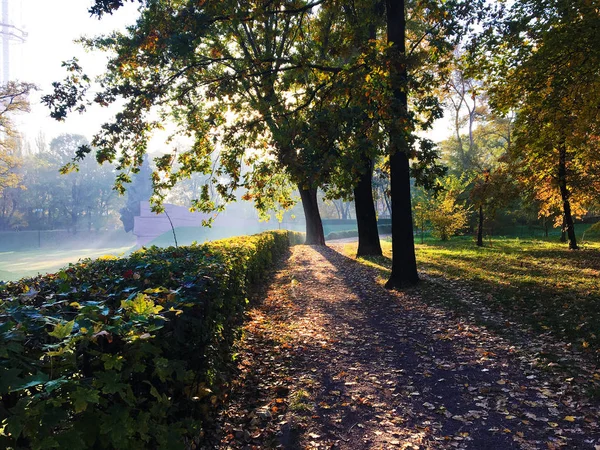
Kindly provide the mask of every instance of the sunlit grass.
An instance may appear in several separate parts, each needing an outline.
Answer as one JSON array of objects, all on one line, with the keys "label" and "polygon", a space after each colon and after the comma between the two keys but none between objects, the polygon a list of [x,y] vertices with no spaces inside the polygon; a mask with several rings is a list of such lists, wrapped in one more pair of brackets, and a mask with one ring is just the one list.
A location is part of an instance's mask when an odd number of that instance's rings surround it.
[{"label": "sunlit grass", "polygon": [[[509,238],[497,238],[482,248],[477,247],[471,238],[455,238],[446,242],[431,240],[416,245],[417,260],[420,272],[446,283],[456,297],[463,295],[458,288],[463,285],[482,293],[487,306],[503,315],[508,319],[528,324],[541,332],[550,331],[572,343],[577,348],[600,355],[600,243],[587,241],[579,251],[569,251],[566,245],[556,241]],[[382,241],[384,257],[361,259],[359,261],[380,271],[383,279],[388,276],[391,263],[391,241]],[[349,244],[344,247],[344,253],[352,257],[356,250],[356,244]],[[422,286],[423,295],[429,295],[432,291],[426,282]]]},{"label": "sunlit grass", "polygon": [[107,248],[71,249],[63,250],[47,249],[43,249],[19,252],[0,252],[0,280],[5,281],[14,281],[24,277],[31,277],[40,274],[55,272],[70,263],[75,263],[84,258],[98,258],[111,255],[110,257],[123,255],[132,249],[129,245],[124,247]]}]

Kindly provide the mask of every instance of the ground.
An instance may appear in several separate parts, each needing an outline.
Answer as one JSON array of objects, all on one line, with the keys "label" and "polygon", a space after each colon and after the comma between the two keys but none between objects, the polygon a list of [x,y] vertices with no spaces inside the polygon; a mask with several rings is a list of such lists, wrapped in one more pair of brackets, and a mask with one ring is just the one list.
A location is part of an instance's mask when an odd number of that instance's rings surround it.
[{"label": "ground", "polygon": [[94,259],[107,255],[111,255],[118,256],[131,251],[132,246],[123,246],[119,247],[73,249],[41,249],[22,251],[6,251],[0,252],[0,281],[15,281],[25,277],[33,277],[39,274],[52,273],[57,271],[71,263],[75,263],[81,259],[90,258]]},{"label": "ground", "polygon": [[[344,255],[340,244],[329,247],[295,246],[257,298],[261,299],[250,311],[237,355],[238,369],[213,431],[208,433],[206,448],[365,449],[403,448],[408,449],[600,449],[599,408],[597,397],[589,394],[590,381],[600,377],[593,359],[551,336],[542,337],[486,308],[485,294],[455,283],[451,288],[472,302],[472,314],[431,302],[431,293],[446,291],[444,280],[422,274],[422,285],[405,292],[391,292],[382,288],[379,269],[363,265]],[[560,364],[544,359],[549,352]]]}]

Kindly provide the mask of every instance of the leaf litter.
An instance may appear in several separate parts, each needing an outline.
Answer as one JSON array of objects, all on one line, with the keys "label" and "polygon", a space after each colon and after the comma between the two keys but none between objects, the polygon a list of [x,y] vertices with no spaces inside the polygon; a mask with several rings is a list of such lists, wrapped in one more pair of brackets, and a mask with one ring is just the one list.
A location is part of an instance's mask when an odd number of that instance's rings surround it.
[{"label": "leaf litter", "polygon": [[[212,433],[207,433],[205,448],[242,449],[544,449],[600,449],[599,408],[597,399],[584,394],[582,382],[599,373],[592,363],[547,336],[542,339],[521,328],[509,338],[452,309],[425,301],[422,295],[431,295],[431,282],[427,289],[414,288],[401,293],[387,291],[377,282],[378,272],[340,254],[335,248],[296,246],[260,296],[262,300],[250,310],[237,356],[238,365],[226,403],[220,411]],[[564,365],[540,365],[540,350],[557,352]],[[564,367],[579,367],[579,376],[568,371]],[[452,288],[439,286],[441,292]],[[502,317],[490,317],[501,322]]]}]

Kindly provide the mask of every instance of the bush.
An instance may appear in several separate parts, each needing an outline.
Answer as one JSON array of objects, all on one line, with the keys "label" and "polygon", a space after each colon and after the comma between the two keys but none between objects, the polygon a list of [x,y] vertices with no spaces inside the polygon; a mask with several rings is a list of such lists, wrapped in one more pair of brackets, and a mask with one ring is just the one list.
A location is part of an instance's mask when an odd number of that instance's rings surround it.
[{"label": "bush", "polygon": [[[357,237],[358,235],[358,230],[349,230],[345,231],[332,232],[325,237],[325,240],[330,240],[350,238]],[[385,224],[378,224],[378,230],[379,234],[391,234],[391,225]]]},{"label": "bush", "polygon": [[346,231],[331,232],[325,236],[325,240],[331,240],[348,238],[357,237],[358,235],[358,231],[356,230],[348,230]]},{"label": "bush", "polygon": [[299,241],[299,233],[272,231],[253,236],[235,238],[182,248],[145,248],[124,259],[87,260],[54,274],[0,286],[0,448],[114,448],[118,449],[185,448],[185,443],[201,435],[202,420],[218,400],[218,389],[222,382],[221,375],[231,360],[231,347],[237,337],[250,283],[258,281],[272,264],[274,257],[282,254],[292,241]]}]

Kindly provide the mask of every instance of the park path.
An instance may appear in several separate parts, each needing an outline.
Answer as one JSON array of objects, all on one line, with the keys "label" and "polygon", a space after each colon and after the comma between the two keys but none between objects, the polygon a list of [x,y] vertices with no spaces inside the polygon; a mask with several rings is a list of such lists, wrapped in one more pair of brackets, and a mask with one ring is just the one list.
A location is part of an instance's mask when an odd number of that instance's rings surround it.
[{"label": "park path", "polygon": [[239,350],[239,365],[228,402],[218,418],[215,435],[207,448],[362,449],[600,449],[600,438],[598,401],[577,394],[577,379],[541,368],[531,357],[526,336],[521,343],[511,341],[447,309],[428,305],[421,299],[419,287],[402,293],[388,291],[377,283],[377,272],[338,253],[334,247],[295,246],[262,295],[264,299],[252,309]]}]

